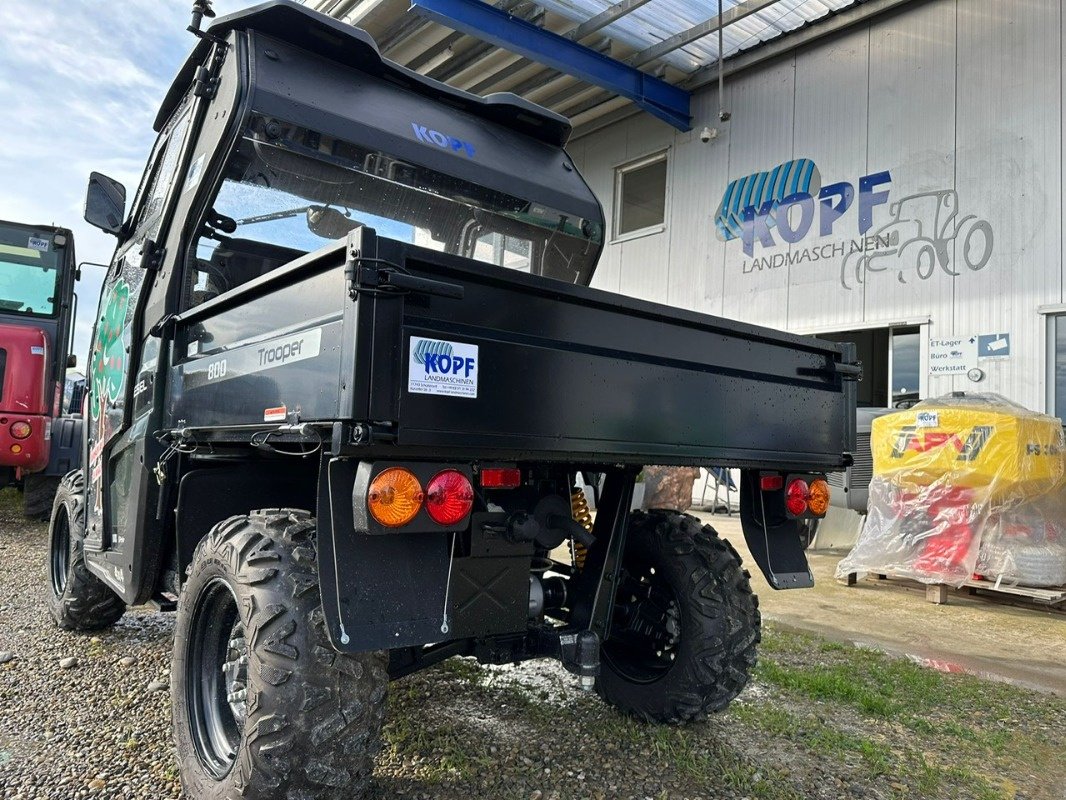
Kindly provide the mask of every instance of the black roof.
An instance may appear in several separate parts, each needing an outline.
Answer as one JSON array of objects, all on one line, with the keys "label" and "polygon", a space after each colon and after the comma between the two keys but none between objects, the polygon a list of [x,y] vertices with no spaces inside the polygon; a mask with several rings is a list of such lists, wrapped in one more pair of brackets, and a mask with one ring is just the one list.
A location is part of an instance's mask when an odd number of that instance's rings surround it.
[{"label": "black roof", "polygon": [[[441,102],[554,146],[564,146],[571,132],[570,122],[564,117],[511,93],[494,93],[482,98],[424,76],[382,57],[373,38],[363,30],[314,11],[292,0],[271,0],[264,3],[215,19],[207,30],[220,37],[234,30],[254,30],[374,76],[381,77],[434,101]],[[161,129],[192,82],[194,71],[206,58],[210,43],[202,38],[177,75],[157,115],[154,126],[157,132]]]}]

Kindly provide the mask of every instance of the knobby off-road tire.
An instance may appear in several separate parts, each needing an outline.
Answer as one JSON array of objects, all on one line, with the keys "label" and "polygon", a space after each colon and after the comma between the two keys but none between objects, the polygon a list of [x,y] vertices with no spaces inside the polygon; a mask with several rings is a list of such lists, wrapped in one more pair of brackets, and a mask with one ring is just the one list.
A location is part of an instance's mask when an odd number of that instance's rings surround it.
[{"label": "knobby off-road tire", "polygon": [[196,549],[179,602],[171,677],[173,719],[181,781],[188,796],[197,800],[361,798],[368,787],[384,713],[387,682],[387,654],[380,651],[351,656],[337,654],[328,641],[321,608],[314,520],[306,511],[271,508],[228,519],[215,526]]},{"label": "knobby off-road tire", "polygon": [[645,721],[677,724],[702,719],[709,713],[723,710],[746,685],[756,662],[756,649],[762,635],[758,603],[736,550],[709,526],[703,526],[695,517],[671,511],[634,512],[629,525],[610,638],[603,644],[601,670],[595,689],[608,704]]},{"label": "knobby off-road tire", "polygon": [[112,626],[125,612],[126,607],[122,599],[86,568],[84,553],[85,517],[85,488],[83,471],[74,471],[66,475],[60,482],[56,492],[50,525],[49,560],[50,591],[48,595],[49,610],[59,627],[65,630],[94,631]]},{"label": "knobby off-road tire", "polygon": [[25,476],[23,480],[23,513],[27,518],[39,520],[48,520],[53,508],[55,496],[61,479],[55,476],[46,476],[33,474]]}]

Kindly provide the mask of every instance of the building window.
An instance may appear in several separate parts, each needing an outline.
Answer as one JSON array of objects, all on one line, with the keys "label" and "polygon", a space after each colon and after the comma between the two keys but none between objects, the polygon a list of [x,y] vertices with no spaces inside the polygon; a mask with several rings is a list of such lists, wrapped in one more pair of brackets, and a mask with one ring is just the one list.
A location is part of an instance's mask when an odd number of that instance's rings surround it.
[{"label": "building window", "polygon": [[891,328],[891,405],[895,408],[908,408],[920,399],[920,334],[918,327]]},{"label": "building window", "polygon": [[663,152],[616,169],[615,194],[615,237],[654,228],[661,228],[665,222],[667,179],[667,154]]},{"label": "building window", "polygon": [[1061,419],[1066,419],[1066,315],[1049,316],[1048,379],[1049,395],[1048,412]]}]

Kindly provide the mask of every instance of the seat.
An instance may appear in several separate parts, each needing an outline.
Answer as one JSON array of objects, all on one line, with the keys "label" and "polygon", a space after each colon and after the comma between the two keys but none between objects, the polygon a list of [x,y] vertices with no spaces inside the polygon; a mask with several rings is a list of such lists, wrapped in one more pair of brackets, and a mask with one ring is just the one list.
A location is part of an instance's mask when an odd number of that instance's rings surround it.
[{"label": "seat", "polygon": [[191,298],[193,307],[240,286],[304,255],[305,251],[248,239],[230,238],[224,240],[215,248],[209,260],[197,259],[197,272],[207,275],[202,289],[193,288]]}]

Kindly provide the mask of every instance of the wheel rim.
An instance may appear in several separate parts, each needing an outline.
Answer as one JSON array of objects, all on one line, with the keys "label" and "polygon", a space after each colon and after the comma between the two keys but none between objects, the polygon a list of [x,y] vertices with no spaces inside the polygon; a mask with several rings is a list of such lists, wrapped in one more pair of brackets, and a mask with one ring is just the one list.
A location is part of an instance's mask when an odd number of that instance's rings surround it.
[{"label": "wheel rim", "polygon": [[613,670],[629,681],[636,683],[651,683],[657,681],[673,668],[681,643],[682,620],[680,604],[672,587],[660,570],[648,565],[626,564],[621,574],[610,637],[603,645],[602,654]]},{"label": "wheel rim", "polygon": [[50,575],[53,593],[56,597],[60,597],[65,592],[70,564],[70,553],[71,543],[69,519],[64,509],[57,514],[52,530],[50,553]]},{"label": "wheel rim", "polygon": [[247,683],[247,646],[235,596],[227,583],[217,578],[207,584],[199,595],[188,637],[189,656],[186,660],[185,686],[191,738],[197,756],[208,773],[217,779],[222,778],[232,769],[240,743],[246,715]]}]

